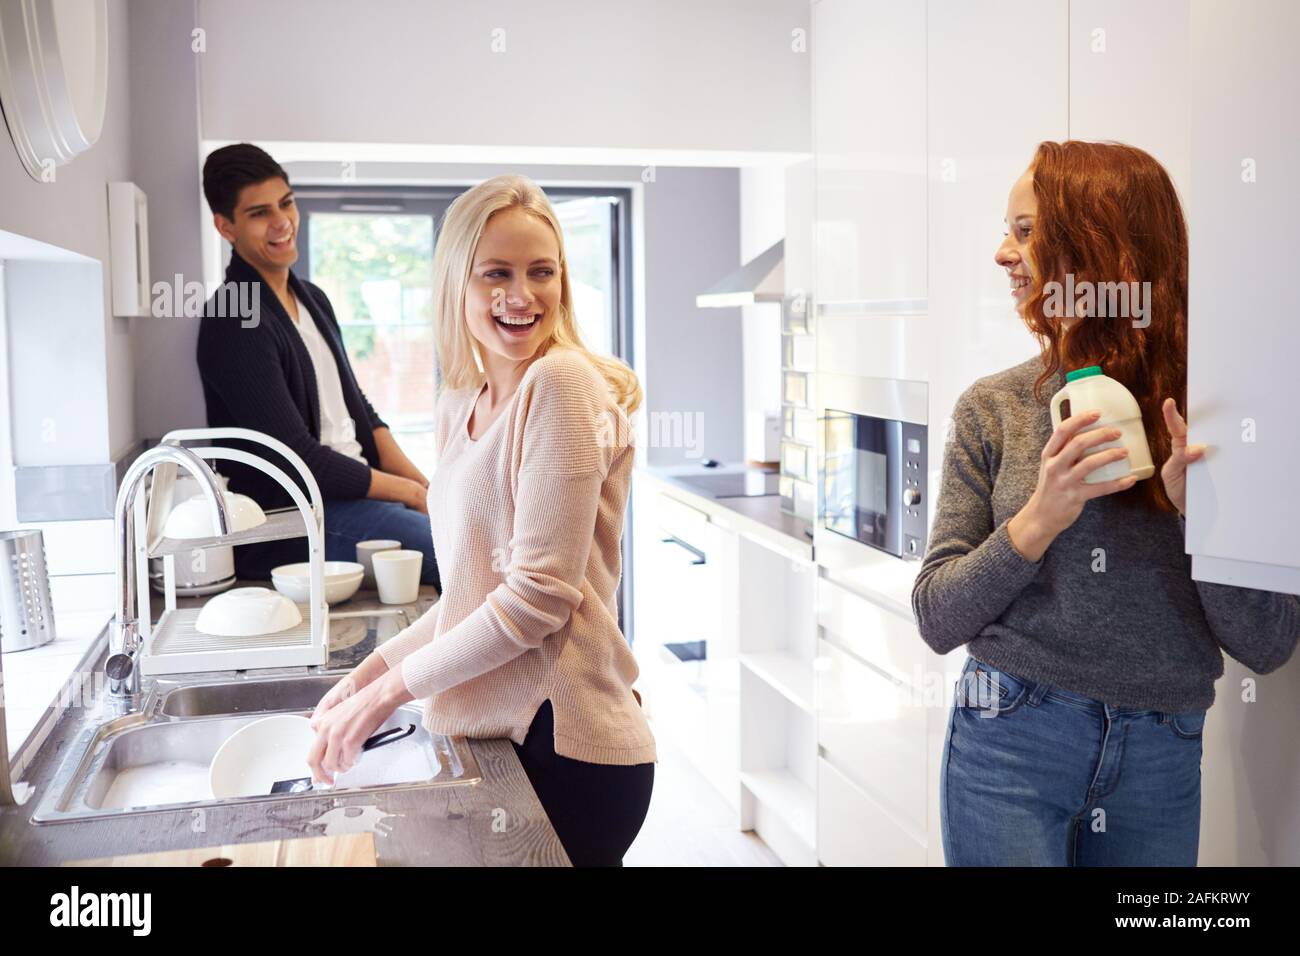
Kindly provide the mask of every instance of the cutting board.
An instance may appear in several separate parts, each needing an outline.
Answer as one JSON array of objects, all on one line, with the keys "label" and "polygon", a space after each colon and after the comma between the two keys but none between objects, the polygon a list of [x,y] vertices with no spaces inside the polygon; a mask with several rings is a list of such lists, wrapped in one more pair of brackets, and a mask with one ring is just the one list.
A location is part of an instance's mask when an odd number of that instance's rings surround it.
[{"label": "cutting board", "polygon": [[271,867],[295,866],[330,867],[377,867],[373,832],[337,836],[324,836],[148,853],[69,861],[63,866],[96,867],[131,867],[248,866]]}]

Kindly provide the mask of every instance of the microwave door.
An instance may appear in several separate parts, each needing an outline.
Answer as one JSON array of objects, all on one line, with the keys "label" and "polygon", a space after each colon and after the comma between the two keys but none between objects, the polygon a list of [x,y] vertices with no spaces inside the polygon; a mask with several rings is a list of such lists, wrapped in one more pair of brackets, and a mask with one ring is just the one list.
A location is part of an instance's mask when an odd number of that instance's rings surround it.
[{"label": "microwave door", "polygon": [[857,497],[858,481],[858,458],[855,428],[856,416],[844,412],[828,411],[824,422],[825,458],[823,481],[823,522],[827,529],[853,539],[858,539]]},{"label": "microwave door", "polygon": [[883,422],[886,451],[884,458],[885,480],[881,483],[882,495],[881,507],[885,517],[885,531],[883,549],[896,556],[903,556],[903,531],[900,505],[903,481],[902,422],[890,420]]},{"label": "microwave door", "polygon": [[855,503],[856,537],[864,543],[883,549],[888,549],[888,436],[884,421],[864,416],[854,416]]},{"label": "microwave door", "polygon": [[828,529],[896,556],[904,554],[904,524],[899,504],[905,483],[903,445],[903,423],[864,415],[827,410],[825,431],[826,441],[824,498],[825,504],[824,524]]}]

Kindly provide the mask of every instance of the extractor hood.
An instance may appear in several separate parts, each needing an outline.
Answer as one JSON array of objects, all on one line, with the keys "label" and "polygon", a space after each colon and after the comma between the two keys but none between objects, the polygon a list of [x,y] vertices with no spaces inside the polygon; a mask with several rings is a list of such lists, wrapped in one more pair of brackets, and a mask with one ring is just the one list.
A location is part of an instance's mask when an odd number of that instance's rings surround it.
[{"label": "extractor hood", "polygon": [[784,295],[784,271],[783,267],[784,241],[781,240],[703,293],[696,297],[697,308],[727,308],[763,302],[782,302]]}]

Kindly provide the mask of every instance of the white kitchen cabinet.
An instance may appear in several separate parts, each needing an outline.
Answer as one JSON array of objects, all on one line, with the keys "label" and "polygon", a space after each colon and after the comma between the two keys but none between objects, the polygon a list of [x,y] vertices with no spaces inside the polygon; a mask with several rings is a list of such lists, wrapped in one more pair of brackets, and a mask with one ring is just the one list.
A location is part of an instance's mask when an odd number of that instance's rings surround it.
[{"label": "white kitchen cabinet", "polygon": [[[815,570],[808,545],[709,498],[703,498],[645,471],[634,478],[634,648],[642,668],[640,688],[657,736],[669,738],[737,810],[737,828],[755,831],[786,865],[816,865],[817,755],[814,670],[816,649]],[[707,662],[677,662],[662,645],[686,640],[707,640]]]},{"label": "white kitchen cabinet", "polygon": [[[823,863],[883,864],[902,857],[921,865],[943,865],[938,799],[942,752],[953,683],[966,657],[964,649],[940,658],[925,645],[911,617],[863,593],[823,577],[818,580],[817,733],[822,770],[818,778],[819,859]],[[826,840],[856,826],[881,834],[881,845],[861,844],[856,852]],[[827,770],[833,771],[830,793],[821,794],[827,783]],[[858,813],[858,819],[835,818],[844,813]]]},{"label": "white kitchen cabinet", "polygon": [[[1188,472],[1186,546],[1194,579],[1300,594],[1300,510],[1294,506],[1294,476],[1300,465],[1300,430],[1289,394],[1300,337],[1294,318],[1300,308],[1300,294],[1292,277],[1294,250],[1300,246],[1300,196],[1294,173],[1300,166],[1300,119],[1294,101],[1300,78],[1294,40],[1300,33],[1300,5],[1279,0],[1232,3],[1197,0],[1191,14],[1191,144],[1188,414],[1191,440],[1208,444],[1208,456]],[[1300,699],[1300,661],[1293,658],[1287,666],[1262,677],[1230,659],[1217,686],[1218,700],[1205,723],[1201,865],[1296,865],[1300,860],[1300,786],[1294,770],[1296,700]]]},{"label": "white kitchen cabinet", "polygon": [[1189,46],[1190,0],[1071,0],[1069,9],[1069,134],[1071,139],[1120,142],[1146,150],[1165,166],[1184,199],[1190,185],[1190,51]]},{"label": "white kitchen cabinet", "polygon": [[739,634],[741,673],[741,827],[754,830],[787,865],[816,865],[815,787],[817,753],[814,672],[815,644],[815,566],[809,562],[742,535],[739,541],[739,567],[736,611]]},{"label": "white kitchen cabinet", "polygon": [[1005,270],[993,260],[1004,236],[1008,193],[1029,164],[1040,141],[1068,139],[1070,80],[1068,50],[1069,3],[1060,0],[929,0],[927,105],[929,152],[929,214],[930,336],[909,338],[910,350],[929,349],[923,379],[930,385],[929,454],[932,491],[938,488],[947,420],[959,394],[977,379],[1022,362],[1036,353],[1038,347],[1015,310]]},{"label": "white kitchen cabinet", "polygon": [[932,653],[922,640],[914,622],[830,580],[818,580],[817,597],[817,620],[823,637],[895,680],[918,686],[923,684]]},{"label": "white kitchen cabinet", "polygon": [[[634,649],[641,671],[638,687],[657,734],[666,735],[735,808],[739,809],[739,668],[735,614],[737,535],[711,522],[706,513],[661,493],[653,483],[634,481],[634,548],[633,567]],[[667,646],[706,642],[705,660],[683,660]]]},{"label": "white kitchen cabinet", "polygon": [[741,829],[755,831],[786,865],[809,866],[816,865],[816,802],[815,798],[817,749],[815,713],[791,699],[763,673],[741,664]]},{"label": "white kitchen cabinet", "polygon": [[827,641],[818,643],[823,664],[818,671],[818,741],[822,756],[923,841],[926,828],[926,792],[925,709],[919,694],[913,694],[909,686],[894,681]]},{"label": "white kitchen cabinet", "polygon": [[818,759],[817,824],[820,862],[828,866],[924,866],[927,862],[927,849],[911,830],[901,825],[886,811],[833,765],[824,759]]},{"label": "white kitchen cabinet", "polygon": [[926,296],[925,73],[926,55],[925,4],[866,0],[818,0],[812,10],[814,148],[816,155],[816,295],[819,307],[847,313],[923,311]]},{"label": "white kitchen cabinet", "polygon": [[1300,193],[1294,178],[1300,163],[1300,115],[1294,102],[1300,74],[1294,47],[1300,28],[1300,6],[1280,0],[1256,0],[1245,5],[1205,1],[1193,6],[1191,37],[1193,59],[1191,133],[1194,178],[1190,195],[1189,335],[1188,408],[1192,440],[1210,446],[1204,463],[1193,466],[1188,473],[1187,550],[1192,555],[1194,578],[1300,594],[1300,508],[1295,507],[1295,475],[1300,466],[1300,435],[1290,390],[1300,346],[1300,289],[1294,279],[1294,250],[1300,246]]}]

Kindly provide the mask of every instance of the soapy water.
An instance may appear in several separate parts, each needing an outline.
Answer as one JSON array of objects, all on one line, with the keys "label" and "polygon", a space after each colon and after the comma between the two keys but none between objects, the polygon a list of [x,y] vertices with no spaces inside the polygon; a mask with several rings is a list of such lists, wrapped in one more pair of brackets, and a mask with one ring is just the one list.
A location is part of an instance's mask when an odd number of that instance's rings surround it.
[{"label": "soapy water", "polygon": [[332,789],[390,785],[417,782],[432,779],[440,773],[441,768],[437,755],[422,746],[405,746],[400,742],[363,753],[352,768],[336,776]]},{"label": "soapy water", "polygon": [[107,809],[120,809],[207,800],[212,798],[209,782],[209,764],[183,761],[164,761],[123,770],[116,777],[107,792],[101,807]]},{"label": "soapy water", "polygon": [[[102,809],[118,809],[212,800],[208,764],[183,761],[164,761],[122,770],[110,786],[101,805]],[[435,778],[441,769],[437,756],[421,746],[403,747],[399,744],[365,753],[352,769],[336,777],[333,789],[390,785],[419,782]]]}]

